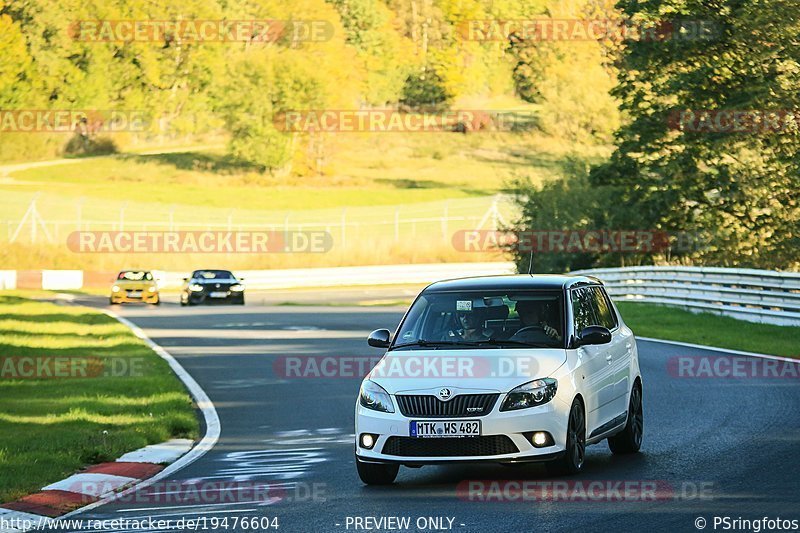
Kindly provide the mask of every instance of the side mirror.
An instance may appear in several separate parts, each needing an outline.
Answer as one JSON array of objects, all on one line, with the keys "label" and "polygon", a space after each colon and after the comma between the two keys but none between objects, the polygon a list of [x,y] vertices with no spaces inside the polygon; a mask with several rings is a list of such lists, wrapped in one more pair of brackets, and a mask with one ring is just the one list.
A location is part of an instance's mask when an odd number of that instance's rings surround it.
[{"label": "side mirror", "polygon": [[391,334],[388,329],[379,329],[372,332],[368,337],[367,341],[370,346],[378,348],[388,348],[390,344],[390,340]]},{"label": "side mirror", "polygon": [[606,344],[611,341],[611,333],[607,328],[600,326],[595,325],[584,328],[580,333],[578,339],[578,346],[591,345],[597,345]]}]

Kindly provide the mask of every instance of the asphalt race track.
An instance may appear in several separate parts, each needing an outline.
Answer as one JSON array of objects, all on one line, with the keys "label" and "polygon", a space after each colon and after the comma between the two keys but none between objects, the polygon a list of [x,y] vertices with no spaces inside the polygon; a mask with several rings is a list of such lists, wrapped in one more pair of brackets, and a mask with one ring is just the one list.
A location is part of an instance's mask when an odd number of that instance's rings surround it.
[{"label": "asphalt race track", "polygon": [[[83,518],[182,518],[241,517],[277,517],[282,531],[358,531],[354,517],[410,517],[411,530],[417,530],[417,520],[430,531],[439,523],[428,518],[443,518],[438,529],[461,531],[697,531],[696,520],[702,516],[713,531],[713,516],[800,519],[800,389],[797,378],[695,378],[678,376],[667,365],[675,356],[717,356],[721,353],[639,341],[640,359],[644,380],[645,430],[643,452],[634,456],[612,456],[605,442],[588,448],[584,474],[567,480],[584,488],[594,479],[609,487],[614,481],[657,484],[660,496],[654,501],[643,498],[586,500],[579,495],[565,500],[474,501],[456,490],[467,480],[525,480],[532,482],[557,482],[540,466],[436,466],[419,469],[402,468],[395,486],[366,488],[356,477],[353,454],[353,415],[360,378],[286,378],[275,364],[277,358],[300,355],[379,356],[382,351],[366,346],[365,335],[379,327],[395,328],[404,309],[393,307],[280,306],[210,307],[182,308],[167,302],[160,307],[118,306],[113,309],[142,328],[153,340],[174,355],[210,396],[221,418],[221,439],[211,451],[178,473],[174,481],[184,483],[270,484],[281,497],[272,502],[257,498],[184,504],[169,499],[169,490],[142,489],[142,496],[108,504],[78,515]],[[102,307],[100,298],[87,303]]]}]

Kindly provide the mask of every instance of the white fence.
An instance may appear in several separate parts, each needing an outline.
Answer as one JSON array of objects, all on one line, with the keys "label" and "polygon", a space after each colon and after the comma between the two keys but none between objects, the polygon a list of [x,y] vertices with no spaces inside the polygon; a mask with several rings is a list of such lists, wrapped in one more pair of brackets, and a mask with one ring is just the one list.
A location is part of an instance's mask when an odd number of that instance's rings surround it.
[{"label": "white fence", "polygon": [[286,211],[263,211],[204,208],[200,210],[192,206],[166,206],[162,209],[146,204],[131,204],[109,201],[109,206],[84,206],[82,200],[70,205],[62,199],[49,196],[41,198],[37,192],[32,199],[19,195],[15,198],[0,198],[0,213],[13,215],[0,220],[0,243],[64,244],[73,231],[279,231],[327,231],[334,240],[337,248],[346,248],[349,244],[378,237],[388,242],[425,241],[433,244],[450,246],[454,232],[461,230],[498,230],[514,218],[517,210],[508,194],[406,204],[364,206],[336,209],[317,209]]},{"label": "white fence", "polygon": [[800,273],[780,272],[766,270],[701,267],[665,267],[643,266],[634,267],[584,270],[572,273],[596,276],[603,281],[609,293],[618,301],[647,302],[678,306],[691,310],[717,313],[748,321],[784,325],[800,325]]}]

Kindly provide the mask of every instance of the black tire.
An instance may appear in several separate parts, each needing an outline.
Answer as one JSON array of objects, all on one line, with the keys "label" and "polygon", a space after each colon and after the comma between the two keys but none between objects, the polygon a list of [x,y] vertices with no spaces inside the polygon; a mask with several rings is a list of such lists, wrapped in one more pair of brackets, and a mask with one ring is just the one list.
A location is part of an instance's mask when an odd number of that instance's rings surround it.
[{"label": "black tire", "polygon": [[110,298],[109,301],[109,305],[119,305],[118,303],[113,301],[114,300]]},{"label": "black tire", "polygon": [[394,482],[399,471],[399,464],[368,463],[362,462],[356,458],[356,462],[358,474],[362,482],[368,485],[388,485]]},{"label": "black tire", "polygon": [[553,461],[546,463],[546,468],[551,474],[558,475],[573,475],[581,472],[585,459],[586,426],[584,409],[582,403],[576,398],[573,402],[570,412],[567,432],[566,449],[563,456]]},{"label": "black tire", "polygon": [[637,381],[632,389],[629,402],[629,415],[625,428],[619,433],[608,438],[608,444],[612,453],[617,454],[626,454],[635,453],[640,450],[643,438],[643,413],[642,390],[641,384]]}]

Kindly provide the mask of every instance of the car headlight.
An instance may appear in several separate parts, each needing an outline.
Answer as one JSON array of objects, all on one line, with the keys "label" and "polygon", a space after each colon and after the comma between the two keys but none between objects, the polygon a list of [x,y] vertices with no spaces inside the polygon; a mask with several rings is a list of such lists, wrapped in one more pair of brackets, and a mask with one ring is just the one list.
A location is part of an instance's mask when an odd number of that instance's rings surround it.
[{"label": "car headlight", "polygon": [[148,291],[152,293],[157,291],[155,286],[150,286],[148,289]]},{"label": "car headlight", "polygon": [[389,395],[381,386],[369,380],[365,380],[362,384],[360,391],[360,403],[363,407],[374,410],[390,413],[394,413],[394,409],[393,404]]},{"label": "car headlight", "polygon": [[244,291],[244,286],[243,286],[240,284],[235,284],[230,287],[230,290],[234,292],[240,292]]},{"label": "car headlight", "polygon": [[116,285],[115,285],[113,286],[112,287],[112,292],[116,293],[120,291],[120,287]]},{"label": "car headlight", "polygon": [[544,404],[548,402],[555,396],[557,389],[557,380],[550,378],[545,378],[532,381],[519,386],[511,390],[507,395],[499,411],[508,411],[528,408]]},{"label": "car headlight", "polygon": [[189,285],[189,290],[194,292],[198,292],[203,290],[203,286],[199,284],[193,284]]}]

